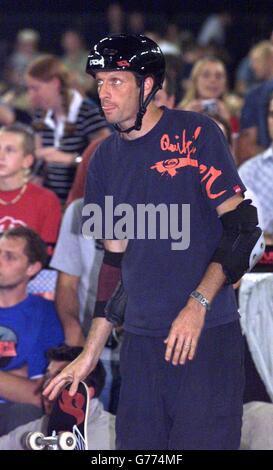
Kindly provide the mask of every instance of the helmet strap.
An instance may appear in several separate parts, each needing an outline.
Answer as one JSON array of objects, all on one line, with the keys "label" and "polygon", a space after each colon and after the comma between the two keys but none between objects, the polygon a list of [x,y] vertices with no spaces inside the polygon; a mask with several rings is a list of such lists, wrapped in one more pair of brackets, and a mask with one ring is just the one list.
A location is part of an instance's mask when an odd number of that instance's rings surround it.
[{"label": "helmet strap", "polygon": [[119,132],[122,133],[128,133],[132,131],[133,130],[137,130],[137,131],[141,129],[142,121],[144,114],[146,113],[147,107],[156,93],[161,87],[157,84],[147,97],[145,101],[144,100],[144,85],[145,79],[144,77],[141,81],[139,99],[139,110],[137,114],[135,122],[133,126],[127,129],[122,130],[118,124],[114,124],[114,128]]}]

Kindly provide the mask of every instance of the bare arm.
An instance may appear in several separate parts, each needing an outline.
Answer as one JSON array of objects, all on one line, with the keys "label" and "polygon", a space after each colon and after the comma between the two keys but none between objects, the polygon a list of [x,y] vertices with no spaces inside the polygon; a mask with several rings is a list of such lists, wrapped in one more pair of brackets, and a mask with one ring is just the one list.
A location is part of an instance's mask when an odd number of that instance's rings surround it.
[{"label": "bare arm", "polygon": [[[36,150],[36,157],[46,161],[48,163],[61,163],[68,166],[73,165],[75,161],[75,157],[78,154],[61,151],[52,146],[45,147],[37,145]],[[110,135],[111,131],[106,127],[98,130],[92,134],[91,140],[101,139],[100,140],[104,139]]]},{"label": "bare arm", "polygon": [[55,148],[56,147],[49,146],[47,147],[41,147],[36,150],[36,157],[45,161],[48,163],[60,163],[67,166],[70,166],[74,164],[75,158],[77,154],[76,153],[72,153],[64,152]]},{"label": "bare arm", "polygon": [[[165,341],[166,347],[165,359],[168,361],[172,360],[173,365],[184,364],[187,359],[192,360],[195,355],[200,335],[204,325],[205,320],[206,308],[190,297],[187,304],[180,312],[172,324],[169,334]],[[200,292],[211,303],[223,285],[226,279],[221,265],[212,261],[209,265],[200,283],[195,289]],[[236,195],[223,203],[217,207],[217,212],[220,216],[227,212],[235,209],[243,200],[243,196]]]},{"label": "bare arm", "polygon": [[9,373],[16,376],[28,378],[28,369],[27,365],[23,366],[22,368],[18,369],[14,369],[9,371]]},{"label": "bare arm", "polygon": [[58,313],[64,329],[65,337],[65,341],[68,345],[75,346],[81,346],[84,344],[85,340],[81,327],[79,316],[78,286],[79,282],[79,277],[67,274],[63,272],[59,272],[58,275],[55,300]]},{"label": "bare arm", "polygon": [[15,120],[15,115],[11,108],[10,109],[7,105],[1,104],[0,105],[0,121],[1,125],[5,125],[7,126],[12,124]]},{"label": "bare arm", "polygon": [[24,377],[20,377],[16,375],[4,371],[0,371],[0,396],[5,399],[14,402],[31,404],[36,406],[41,407],[41,395],[39,391],[43,378],[39,379],[34,379],[32,380]]},{"label": "bare arm", "polygon": [[[86,341],[83,352],[56,377],[53,379],[45,389],[43,393],[46,396],[51,400],[55,398],[65,384],[71,382],[72,382],[69,394],[72,396],[76,393],[78,387],[79,381],[83,380],[95,367],[107,340],[113,328],[113,325],[103,317],[98,317],[93,319],[87,340]],[[125,251],[127,245],[127,241],[113,240],[115,241],[104,241],[105,248],[110,251],[119,253]]]},{"label": "bare arm", "polygon": [[125,252],[128,244],[128,240],[105,240],[104,243],[105,250],[106,249],[113,252]]}]

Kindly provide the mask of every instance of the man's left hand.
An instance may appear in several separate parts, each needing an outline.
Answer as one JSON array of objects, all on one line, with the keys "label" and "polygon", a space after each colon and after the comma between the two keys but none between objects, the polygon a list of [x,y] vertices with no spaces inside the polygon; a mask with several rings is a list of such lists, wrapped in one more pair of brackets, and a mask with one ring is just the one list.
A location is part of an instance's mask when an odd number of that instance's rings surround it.
[{"label": "man's left hand", "polygon": [[172,324],[169,334],[165,341],[166,345],[166,350],[165,357],[166,361],[172,360],[172,365],[185,364],[186,360],[192,360],[195,355],[199,338],[204,325],[206,309],[194,299],[190,299],[185,307],[180,312]]}]

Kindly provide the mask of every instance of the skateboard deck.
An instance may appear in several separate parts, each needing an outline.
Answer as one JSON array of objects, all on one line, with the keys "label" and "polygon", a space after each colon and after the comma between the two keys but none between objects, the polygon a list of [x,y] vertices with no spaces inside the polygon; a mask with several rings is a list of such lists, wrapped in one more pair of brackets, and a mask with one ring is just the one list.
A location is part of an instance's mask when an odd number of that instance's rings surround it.
[{"label": "skateboard deck", "polygon": [[84,382],[80,382],[76,394],[72,397],[69,395],[70,383],[62,390],[54,403],[49,419],[46,436],[38,432],[30,433],[27,435],[26,442],[29,449],[40,450],[47,448],[53,450],[88,450],[87,433],[87,424],[89,408],[89,398],[88,387]]}]

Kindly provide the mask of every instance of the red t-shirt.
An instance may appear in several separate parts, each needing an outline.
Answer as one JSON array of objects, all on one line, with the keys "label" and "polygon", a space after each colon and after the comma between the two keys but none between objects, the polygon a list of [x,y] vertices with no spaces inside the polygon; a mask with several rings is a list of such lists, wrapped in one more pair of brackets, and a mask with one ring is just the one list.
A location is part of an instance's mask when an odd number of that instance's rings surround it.
[{"label": "red t-shirt", "polygon": [[[20,199],[13,204],[7,205],[0,204],[0,232],[20,225],[28,227],[36,231],[47,244],[52,246],[56,243],[61,219],[61,206],[58,197],[52,191],[28,182],[26,190]],[[21,189],[17,189],[12,191],[0,191],[0,198],[7,202],[13,200],[19,194]]]}]

